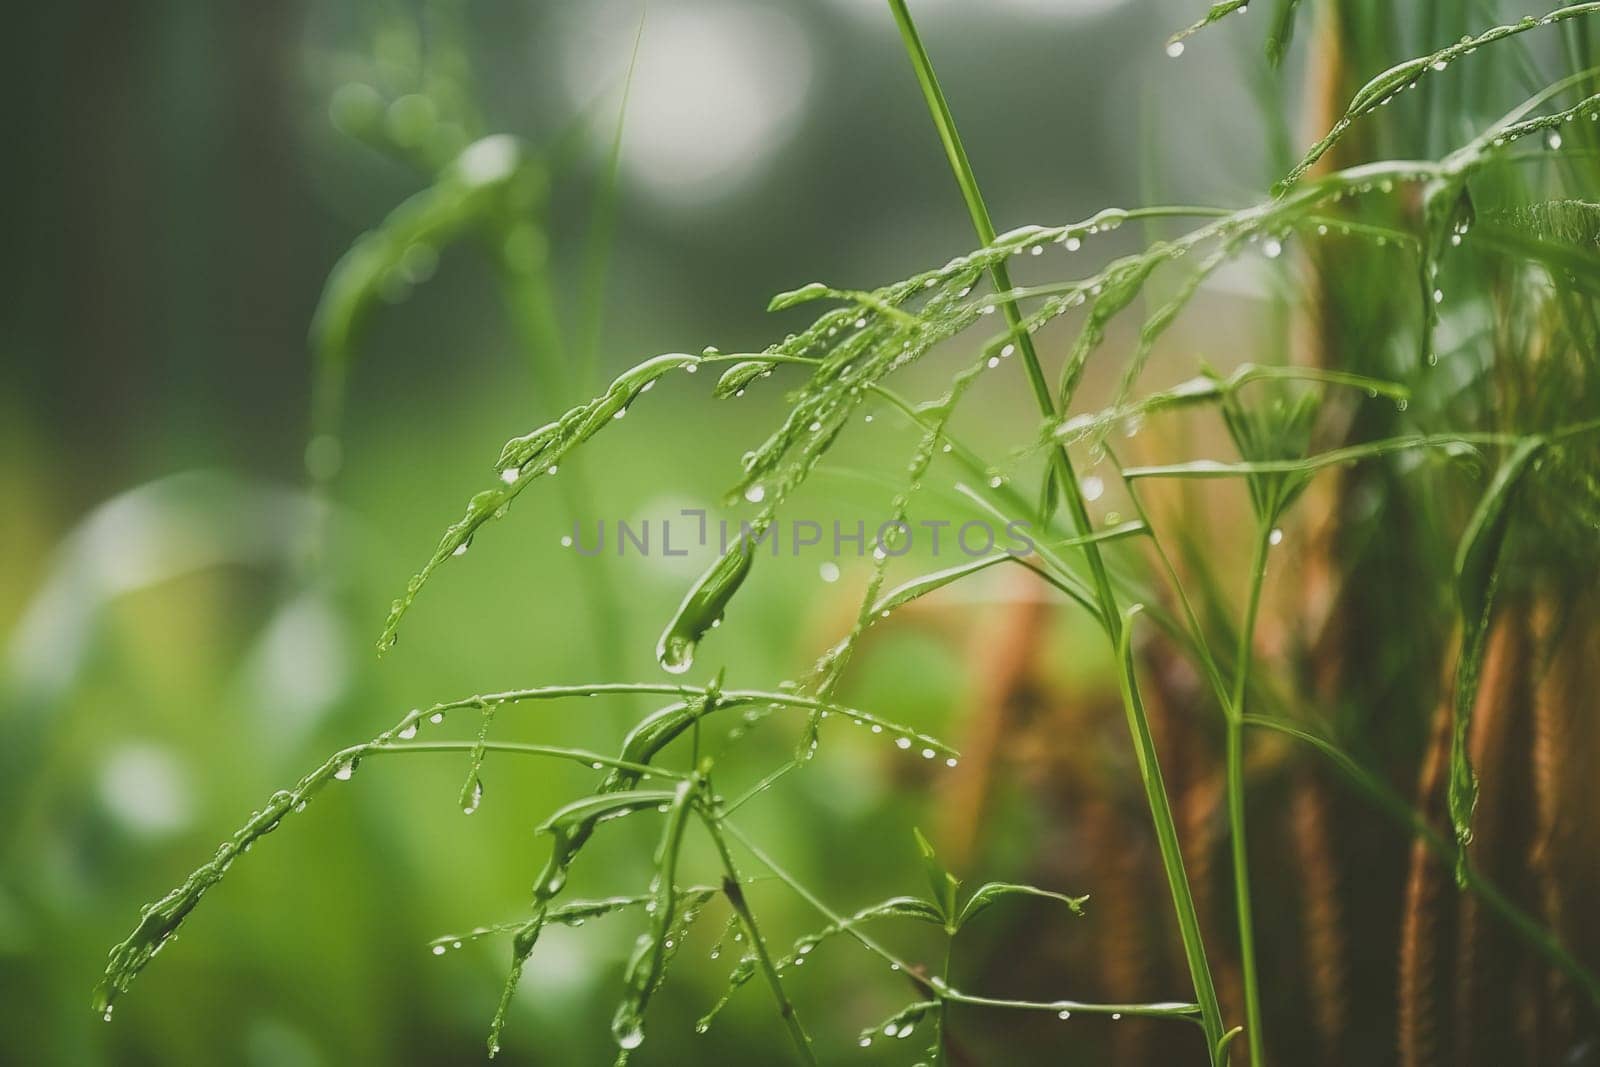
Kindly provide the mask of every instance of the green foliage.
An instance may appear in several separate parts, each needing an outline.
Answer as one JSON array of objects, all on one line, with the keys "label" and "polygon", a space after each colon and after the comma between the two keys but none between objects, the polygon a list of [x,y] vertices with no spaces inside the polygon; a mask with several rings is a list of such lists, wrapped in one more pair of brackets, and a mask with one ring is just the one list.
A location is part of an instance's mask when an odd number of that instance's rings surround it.
[{"label": "green foliage", "polygon": [[[1020,884],[988,881],[967,895],[919,832],[916,837],[931,895],[893,898],[841,917],[740,831],[734,814],[817,753],[824,717],[844,718],[953,765],[958,753],[940,740],[833,700],[860,635],[897,608],[1011,558],[1001,554],[919,576],[884,593],[889,553],[879,553],[850,631],[802,678],[765,690],[613,682],[477,696],[406,716],[392,731],[341,752],[270,802],[181,886],[152,906],[112,956],[95,1001],[105,1014],[243,850],[368,756],[461,749],[471,761],[462,806],[473,811],[483,796],[479,770],[488,752],[572,759],[606,772],[591,792],[562,807],[539,828],[552,845],[525,921],[472,934],[511,932],[511,967],[488,1043],[498,1050],[513,991],[545,927],[642,907],[648,918],[627,966],[612,1031],[624,1058],[644,1040],[645,1014],[692,922],[720,893],[744,948],[729,981],[729,994],[762,975],[802,1061],[815,1055],[784,990],[815,947],[840,934],[905,972],[921,998],[860,1036],[903,1037],[935,1019],[931,1058],[942,1062],[946,1006],[955,1002],[1014,1010],[1141,1015],[1200,1024],[1213,1064],[1223,1064],[1240,1029],[1222,1016],[1138,679],[1133,621],[1144,612],[1200,665],[1227,728],[1231,833],[1252,1063],[1264,1062],[1244,833],[1243,732],[1249,725],[1312,744],[1373,792],[1373,779],[1324,738],[1289,723],[1291,707],[1262,714],[1252,645],[1269,544],[1312,478],[1330,469],[1505,451],[1506,457],[1466,527],[1455,571],[1461,631],[1450,798],[1459,878],[1592,993],[1595,980],[1470,867],[1471,816],[1477,788],[1464,746],[1495,590],[1505,569],[1512,501],[1534,491],[1545,454],[1593,474],[1582,453],[1600,426],[1591,409],[1549,401],[1536,425],[1457,419],[1463,397],[1426,381],[1447,296],[1439,279],[1481,217],[1489,236],[1469,253],[1494,259],[1518,298],[1551,310],[1594,299],[1595,206],[1584,198],[1543,196],[1480,211],[1478,188],[1504,199],[1508,171],[1560,151],[1559,131],[1600,116],[1600,97],[1535,115],[1593,79],[1587,70],[1553,83],[1440,159],[1382,159],[1310,173],[1359,121],[1445,68],[1522,33],[1600,11],[1600,4],[1579,4],[1496,28],[1394,66],[1366,83],[1331,130],[1259,202],[1232,209],[1177,206],[1103,210],[1082,221],[994,233],[951,113],[903,2],[891,5],[982,245],[938,267],[869,291],[815,282],[773,298],[774,311],[831,302],[808,326],[754,353],[663,354],[627,370],[599,395],[506,444],[495,464],[499,483],[475,495],[394,604],[379,643],[386,649],[423,585],[531,485],[547,477],[672,372],[726,364],[713,395],[737,397],[781,373],[799,375],[770,434],[748,454],[727,498],[759,507],[749,529],[759,536],[871,402],[899,413],[917,435],[887,509],[902,522],[928,481],[955,481],[993,513],[1049,532],[1027,565],[1088,611],[1114,651],[1127,727],[1193,985],[1193,1001],[1122,1005],[990,998],[957,988],[947,972],[911,967],[861,927],[900,918],[954,935],[992,906],[1017,895],[1052,899],[1081,915],[1085,898]],[[1368,373],[1384,361],[1364,352],[1330,368],[1249,364],[1135,395],[1151,351],[1217,269],[1250,255],[1277,261],[1291,240],[1315,254],[1350,244],[1414,257],[1422,292],[1412,320],[1383,338],[1393,350],[1418,353],[1386,376]],[[470,144],[430,188],[400,207],[336,267],[314,327],[327,396],[335,394],[360,326],[379,292],[419,254],[494,216],[527,211],[537,181],[517,143],[493,138]],[[1200,623],[1136,494],[1147,479],[1243,479],[1258,533],[1245,612],[1226,656]],[[1069,449],[1104,453],[1112,429],[1213,408],[1238,452],[1237,462],[1201,458],[1118,468],[1141,519],[1094,527]],[[638,718],[613,758],[573,749],[495,743],[487,737],[496,708],[594,694],[656,694],[673,701]],[[804,712],[799,751],[731,804],[712,785],[722,768],[699,749],[701,722],[729,708]],[[604,822],[654,813],[663,817],[647,892],[600,901],[562,902],[569,871]],[[1005,464],[990,464],[951,431],[951,419],[974,384],[1016,359],[1033,388],[1041,413]],[[656,657],[665,671],[684,674],[743,588],[756,560],[752,542],[741,540],[695,582],[661,635]],[[1010,284],[1007,263],[1059,246],[1071,249],[1130,220],[1200,220],[1082,276],[1023,288]],[[828,921],[775,960],[749,906],[729,842],[737,843]],[[1137,332],[1109,406],[1074,414],[1087,369],[1125,320]],[[968,357],[936,397],[919,405],[899,395],[897,377],[952,342]],[[1502,326],[1509,317],[1494,285],[1465,262],[1450,300]],[[686,838],[698,827],[715,846],[721,865],[717,890],[680,885]],[[1080,321],[1052,390],[1032,343],[1037,332],[1077,312]],[[1406,413],[1414,425],[1318,450],[1330,422],[1353,411],[1383,424]],[[416,740],[419,726],[468,707],[481,713],[479,739],[463,745]],[[1298,5],[1284,0],[1273,23],[1268,53],[1282,58]],[[1022,459],[1043,452],[1051,463],[1047,483],[1018,489]],[[1153,576],[1119,542],[1139,538],[1167,565]],[[1171,41],[1173,55],[1187,36],[1245,6],[1226,1]],[[1136,310],[1157,280],[1176,274],[1171,297],[1151,311]],[[1567,342],[1593,342],[1592,308],[1586,305]],[[1173,616],[1150,585],[1165,579],[1184,611]],[[1544,150],[1514,155],[1506,149],[1531,134],[1545,134]],[[1402,807],[1384,806],[1417,833],[1427,828]],[[1453,339],[1447,357],[1463,359],[1472,342]],[[707,1028],[727,996],[699,1021]]]}]

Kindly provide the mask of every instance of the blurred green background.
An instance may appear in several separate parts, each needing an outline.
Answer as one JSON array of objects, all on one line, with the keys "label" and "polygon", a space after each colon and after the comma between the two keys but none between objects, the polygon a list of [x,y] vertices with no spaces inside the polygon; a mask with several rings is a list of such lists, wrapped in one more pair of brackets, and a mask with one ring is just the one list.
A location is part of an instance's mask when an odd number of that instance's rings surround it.
[{"label": "blurred green background", "polygon": [[[340,746],[367,738],[414,706],[493,689],[600,678],[655,679],[654,637],[707,557],[603,560],[628,609],[602,649],[584,566],[558,547],[569,513],[544,483],[423,593],[394,652],[379,660],[373,644],[387,606],[471,492],[487,483],[496,449],[575,399],[543,395],[481,253],[468,242],[445,251],[432,278],[371,315],[349,383],[343,468],[319,500],[303,475],[312,377],[306,334],[324,277],[352,240],[426,183],[414,168],[337,129],[329,101],[354,82],[403,98],[422,70],[470,99],[485,129],[525,137],[549,176],[540,218],[558,310],[577,329],[608,147],[641,8],[633,3],[86,4],[66,1],[11,10],[0,65],[7,119],[0,337],[0,647],[0,1063],[318,1064],[471,1062],[479,1055],[508,951],[494,940],[434,959],[424,945],[440,933],[519,917],[545,846],[529,832],[553,807],[592,784],[587,772],[490,759],[484,808],[470,821],[457,808],[463,759],[373,760],[237,866],[104,1025],[88,1007],[109,946],[265,799]],[[814,279],[870,287],[944,261],[975,243],[886,9],[868,0],[767,3],[657,0],[647,14],[625,132],[596,369],[598,381],[657,351],[758,348],[804,320],[764,313],[769,295]],[[1157,198],[1240,202],[1269,177],[1259,126],[1213,120],[1246,105],[1237,64],[1256,64],[1254,43],[1224,27],[1178,71],[1160,43],[1197,5],[1113,0],[941,1],[915,5],[1001,229]],[[841,909],[921,885],[909,826],[932,821],[940,774],[882,744],[840,732],[813,766],[749,811],[746,822]],[[706,375],[673,378],[584,454],[585,515],[611,519],[720,506],[739,459],[779,418],[781,381],[716,404]],[[614,992],[639,919],[621,916],[545,934],[521,987],[503,1058],[512,1063],[609,1063]],[[846,628],[866,567],[828,586],[811,560],[760,568],[691,675],[764,686],[797,674]],[[710,915],[655,1006],[639,1063],[770,1062],[782,1037],[764,991],[750,986],[704,1037],[691,1024],[719,993],[728,965],[707,958],[722,916]],[[969,679],[954,639],[937,625],[880,634],[845,686],[846,700],[958,740]],[[903,983],[842,942],[823,949],[792,990],[823,1046],[862,1063],[904,1061],[895,1049],[855,1050],[852,1034],[908,1000]],[[643,704],[589,701],[500,717],[500,736],[611,747]],[[651,828],[617,826],[579,864],[578,892],[636,892],[646,880]],[[1029,418],[1020,379],[976,392],[965,422],[982,441]],[[997,826],[977,877],[1021,877],[1036,827],[1021,807]],[[1017,936],[1048,935],[1061,914],[1019,907],[963,948],[975,969]],[[825,478],[806,496],[807,517],[879,513],[882,491]],[[795,732],[774,722],[731,749],[732,774],[752,776],[788,755]],[[779,887],[752,890],[780,943],[819,924]],[[852,446],[897,472],[914,438],[885,418]]]}]

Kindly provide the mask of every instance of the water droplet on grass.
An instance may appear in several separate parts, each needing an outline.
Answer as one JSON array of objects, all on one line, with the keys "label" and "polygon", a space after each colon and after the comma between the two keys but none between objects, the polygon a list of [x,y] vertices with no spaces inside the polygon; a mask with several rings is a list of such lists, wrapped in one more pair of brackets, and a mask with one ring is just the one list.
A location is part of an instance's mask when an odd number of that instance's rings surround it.
[{"label": "water droplet on grass", "polygon": [[475,775],[463,800],[462,809],[463,815],[470,815],[475,813],[481,803],[484,791],[482,780]]}]

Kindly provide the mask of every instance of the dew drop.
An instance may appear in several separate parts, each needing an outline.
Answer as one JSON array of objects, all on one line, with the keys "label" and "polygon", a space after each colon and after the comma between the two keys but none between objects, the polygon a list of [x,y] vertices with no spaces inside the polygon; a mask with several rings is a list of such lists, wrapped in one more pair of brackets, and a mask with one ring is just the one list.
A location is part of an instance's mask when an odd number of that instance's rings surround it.
[{"label": "dew drop", "polygon": [[765,498],[765,487],[759,484],[753,484],[747,488],[744,494],[746,500],[752,503],[759,503]]},{"label": "dew drop", "polygon": [[1000,360],[998,356],[990,356],[986,362],[987,367],[991,369],[995,368],[999,366]]},{"label": "dew drop", "polygon": [[1282,243],[1278,238],[1269,236],[1263,243],[1262,248],[1264,255],[1268,258],[1276,258],[1282,253],[1283,249]]},{"label": "dew drop", "polygon": [[515,467],[508,467],[503,469],[500,473],[501,480],[508,485],[515,483],[519,476],[519,470]]},{"label": "dew drop", "polygon": [[398,731],[397,736],[403,740],[410,740],[416,737],[418,732],[418,726],[416,722],[412,721]]},{"label": "dew drop", "polygon": [[565,535],[559,540],[563,548],[570,548],[573,544],[573,538],[569,535]]},{"label": "dew drop", "polygon": [[895,739],[895,745],[902,750],[909,749],[911,746],[911,739],[902,736]]},{"label": "dew drop", "polygon": [[819,565],[819,575],[824,582],[831,583],[836,582],[840,576],[840,569],[838,565],[831,561],[825,561]]},{"label": "dew drop", "polygon": [[484,789],[481,779],[475,776],[462,806],[462,811],[464,815],[474,814],[480,805],[483,797]]},{"label": "dew drop", "polygon": [[443,722],[444,718],[443,712],[436,711],[429,716],[429,722],[436,725]]},{"label": "dew drop", "polygon": [[1122,1019],[1122,1013],[1116,1012],[1117,1013],[1112,1013],[1111,1018],[1113,1021]]},{"label": "dew drop", "polygon": [[958,759],[954,757],[948,757],[945,762],[947,767],[954,768],[958,765]]},{"label": "dew drop", "polygon": [[1058,1018],[1062,1020],[1068,1020],[1071,1016],[1070,1010],[1063,1010],[1058,1013]]},{"label": "dew drop", "polygon": [[432,954],[436,956],[442,956],[446,951],[446,947],[441,944],[434,944],[431,949]]},{"label": "dew drop", "polygon": [[1551,150],[1556,150],[1562,148],[1563,140],[1559,131],[1552,129],[1547,134],[1545,140],[1546,146]]},{"label": "dew drop", "polygon": [[1102,478],[1096,475],[1089,475],[1082,479],[1081,486],[1084,499],[1091,502],[1097,500],[1103,495],[1105,486]]},{"label": "dew drop", "polygon": [[355,762],[352,760],[342,763],[335,771],[333,777],[338,780],[343,781],[347,781],[352,778],[355,768]]},{"label": "dew drop", "polygon": [[1185,50],[1185,44],[1181,41],[1173,41],[1168,43],[1165,50],[1168,57],[1175,59],[1181,57]]},{"label": "dew drop", "polygon": [[861,1048],[869,1047],[872,1043],[872,1038],[869,1036],[862,1036],[858,1043]]},{"label": "dew drop", "polygon": [[470,541],[462,541],[452,552],[452,556],[459,557],[464,556],[468,550],[470,545]]},{"label": "dew drop", "polygon": [[1275,546],[1281,544],[1285,535],[1282,529],[1274,527],[1270,532],[1268,538],[1269,544]]},{"label": "dew drop", "polygon": [[921,752],[922,757],[925,759],[933,759],[936,753],[932,748],[924,748]]}]

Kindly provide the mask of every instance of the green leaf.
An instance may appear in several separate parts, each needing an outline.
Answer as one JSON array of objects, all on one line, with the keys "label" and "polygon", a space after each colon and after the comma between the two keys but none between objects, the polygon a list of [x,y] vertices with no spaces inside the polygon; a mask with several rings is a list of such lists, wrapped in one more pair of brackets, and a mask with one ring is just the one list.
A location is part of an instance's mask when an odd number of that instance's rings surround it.
[{"label": "green leaf", "polygon": [[533,481],[556,472],[558,465],[568,453],[613,423],[639,395],[651,388],[660,377],[673,370],[698,366],[701,357],[674,352],[649,359],[618,376],[603,394],[570,410],[557,420],[505,443],[496,466],[501,472],[500,485],[473,495],[463,517],[447,528],[430,560],[409,581],[402,596],[394,600],[378,645],[385,651],[394,645],[400,621],[434,571],[448,559],[464,554],[480,525],[503,516],[514,499]]},{"label": "green leaf", "polygon": [[861,1030],[858,1036],[858,1045],[864,1047],[870,1045],[875,1037],[881,1035],[890,1038],[904,1039],[909,1037],[930,1012],[937,1010],[940,1006],[940,1002],[935,1000],[925,1000],[909,1004],[881,1023]]},{"label": "green leaf", "polygon": [[686,781],[679,784],[670,806],[657,854],[650,929],[639,937],[625,972],[625,994],[613,1017],[612,1031],[620,1047],[626,1051],[636,1047],[643,1041],[643,1016],[664,974],[668,959],[682,939],[683,931],[677,929],[677,894],[675,882],[677,864],[692,796],[692,782]]},{"label": "green leaf", "polygon": [[1272,27],[1267,43],[1266,52],[1270,64],[1275,67],[1280,66],[1287,52],[1293,36],[1297,12],[1300,6],[1300,0],[1279,0]]},{"label": "green leaf", "polygon": [[741,395],[752,382],[771,373],[776,364],[768,360],[752,359],[734,363],[721,375],[713,391],[713,395],[719,399],[727,399]]},{"label": "green leaf", "polygon": [[961,882],[938,861],[934,848],[919,829],[914,828],[913,832],[932,893],[932,897],[948,927],[956,914],[956,896]]},{"label": "green leaf", "polygon": [[[741,532],[737,542],[706,571],[690,590],[658,641],[656,652],[658,661],[665,670],[674,673],[685,673],[692,665],[697,645],[707,632],[720,623],[731,600],[747,578],[751,568],[758,534]],[[765,529],[765,520],[758,520],[761,528]]]},{"label": "green leaf", "polygon": [[1167,42],[1168,54],[1174,57],[1181,54],[1183,42],[1189,37],[1216,22],[1245,7],[1250,0],[1216,0],[1203,17],[1169,37]]},{"label": "green leaf", "polygon": [[1052,899],[1066,904],[1075,915],[1082,916],[1084,904],[1089,900],[1088,896],[1072,896],[1025,884],[998,882],[990,882],[978,888],[967,901],[955,923],[956,929],[964,927],[967,922],[1001,899],[1010,896],[1022,895]]},{"label": "green leaf", "polygon": [[1472,818],[1478,795],[1478,780],[1470,759],[1469,739],[1503,549],[1512,512],[1509,504],[1547,442],[1543,437],[1528,437],[1520,440],[1497,472],[1469,522],[1455,557],[1455,580],[1461,630],[1461,649],[1458,655],[1453,705],[1453,724],[1448,793],[1448,807],[1457,844],[1456,878],[1459,884],[1466,885],[1467,847],[1473,839]]}]

